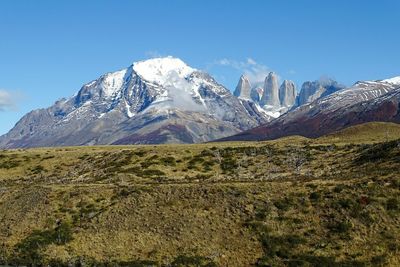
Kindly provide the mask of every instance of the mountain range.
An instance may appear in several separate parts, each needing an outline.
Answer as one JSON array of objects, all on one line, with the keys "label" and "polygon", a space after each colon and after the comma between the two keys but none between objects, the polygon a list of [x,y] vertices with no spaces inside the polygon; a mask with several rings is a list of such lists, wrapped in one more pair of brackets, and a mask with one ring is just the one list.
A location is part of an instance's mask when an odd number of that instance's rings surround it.
[{"label": "mountain range", "polygon": [[6,134],[0,137],[0,148],[14,148],[83,145],[129,144],[190,143],[208,142],[214,140],[263,140],[277,138],[288,135],[301,135],[309,137],[316,137],[352,125],[373,120],[400,122],[399,113],[400,77],[378,81],[357,82],[354,86],[347,88],[332,80],[308,81],[303,84],[297,95],[295,83],[286,79],[279,85],[277,75],[272,72],[267,75],[263,85],[252,85],[248,77],[242,75],[233,94],[207,73],[191,67],[178,58],[165,57],[136,62],[122,70],[105,74],[86,84],[72,97],[59,100],[51,107],[32,111],[27,114]]},{"label": "mountain range", "polygon": [[400,123],[400,76],[395,78],[376,81],[361,81],[348,88],[337,90],[323,97],[318,98],[313,101],[296,107],[274,120],[255,128],[221,140],[221,141],[254,140],[269,140],[292,135],[299,135],[312,138],[318,137],[333,132],[355,125],[373,121],[379,121]]}]

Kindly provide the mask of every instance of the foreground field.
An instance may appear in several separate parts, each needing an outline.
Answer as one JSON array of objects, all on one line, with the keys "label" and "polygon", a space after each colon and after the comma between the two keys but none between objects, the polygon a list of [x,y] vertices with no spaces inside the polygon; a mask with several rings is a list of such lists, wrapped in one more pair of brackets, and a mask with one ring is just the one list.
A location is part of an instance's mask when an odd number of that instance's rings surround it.
[{"label": "foreground field", "polygon": [[400,259],[400,128],[393,124],[369,124],[356,127],[315,140],[293,137],[267,142],[231,143],[217,143],[190,145],[49,148],[23,150],[0,151],[0,264],[28,265],[75,266],[348,266],[399,266]]}]

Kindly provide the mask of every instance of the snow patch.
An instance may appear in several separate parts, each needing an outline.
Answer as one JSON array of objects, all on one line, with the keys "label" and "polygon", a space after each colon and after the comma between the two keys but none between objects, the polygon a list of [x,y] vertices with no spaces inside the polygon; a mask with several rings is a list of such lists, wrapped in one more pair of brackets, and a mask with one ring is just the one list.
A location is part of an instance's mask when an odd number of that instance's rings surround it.
[{"label": "snow patch", "polygon": [[276,118],[278,118],[281,114],[281,112],[274,107],[270,106],[266,106],[262,107],[257,103],[255,103],[255,106],[256,108],[259,112],[271,117]]},{"label": "snow patch", "polygon": [[121,90],[122,85],[123,87],[124,82],[124,78],[127,72],[127,69],[122,70],[104,75],[103,78],[101,86],[104,93],[106,97],[110,97],[114,95]]},{"label": "snow patch", "polygon": [[133,64],[133,70],[146,81],[157,84],[163,86],[168,82],[168,78],[172,72],[177,74],[181,78],[185,78],[196,70],[186,65],[181,59],[170,57],[159,58],[155,58],[143,61],[140,61]]},{"label": "snow patch", "polygon": [[399,76],[392,78],[383,80],[383,82],[394,84],[400,84],[400,76]]},{"label": "snow patch", "polygon": [[133,118],[132,117],[136,115],[130,111],[131,106],[130,106],[126,100],[125,99],[125,103],[127,115],[129,118]]},{"label": "snow patch", "polygon": [[94,80],[84,85],[84,87],[89,87],[94,85],[97,81],[98,80]]}]

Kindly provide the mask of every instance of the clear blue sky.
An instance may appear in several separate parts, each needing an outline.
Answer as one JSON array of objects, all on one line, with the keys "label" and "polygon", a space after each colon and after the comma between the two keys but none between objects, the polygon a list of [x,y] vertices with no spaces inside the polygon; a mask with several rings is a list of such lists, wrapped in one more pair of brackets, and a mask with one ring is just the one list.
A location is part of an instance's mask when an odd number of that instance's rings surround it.
[{"label": "clear blue sky", "polygon": [[57,99],[71,95],[80,89],[81,85],[105,73],[123,68],[135,61],[158,55],[172,55],[182,59],[192,66],[209,72],[230,89],[234,88],[241,72],[251,69],[258,71],[274,70],[283,78],[292,79],[299,85],[306,80],[315,80],[322,76],[332,77],[345,84],[349,85],[358,80],[380,79],[400,75],[400,0],[368,1],[364,0],[300,1],[265,1],[169,0],[118,1],[28,0],[1,0],[0,8],[0,134],[7,132],[25,113],[33,109],[50,106]]}]

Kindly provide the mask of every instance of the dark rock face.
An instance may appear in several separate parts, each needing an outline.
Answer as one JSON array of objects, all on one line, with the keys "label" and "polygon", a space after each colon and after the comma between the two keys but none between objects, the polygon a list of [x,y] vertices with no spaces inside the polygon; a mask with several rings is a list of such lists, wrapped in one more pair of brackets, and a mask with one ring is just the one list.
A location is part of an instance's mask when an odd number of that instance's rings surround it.
[{"label": "dark rock face", "polygon": [[264,91],[262,87],[256,86],[258,87],[253,87],[251,90],[250,97],[251,95],[251,100],[252,100],[257,103],[260,102],[261,98],[262,98],[263,92]]}]

